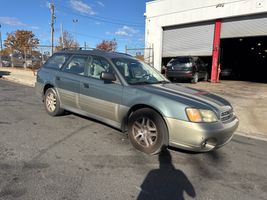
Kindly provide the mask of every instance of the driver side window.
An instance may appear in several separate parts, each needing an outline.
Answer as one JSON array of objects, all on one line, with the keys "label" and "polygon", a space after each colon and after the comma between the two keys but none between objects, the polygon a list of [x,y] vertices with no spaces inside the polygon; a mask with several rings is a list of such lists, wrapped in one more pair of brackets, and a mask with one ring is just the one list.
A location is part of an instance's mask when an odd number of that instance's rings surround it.
[{"label": "driver side window", "polygon": [[92,60],[90,64],[89,65],[89,77],[94,77],[92,78],[100,79],[101,72],[111,72],[112,70],[110,65],[107,60],[106,60],[103,58],[95,56],[92,56]]}]

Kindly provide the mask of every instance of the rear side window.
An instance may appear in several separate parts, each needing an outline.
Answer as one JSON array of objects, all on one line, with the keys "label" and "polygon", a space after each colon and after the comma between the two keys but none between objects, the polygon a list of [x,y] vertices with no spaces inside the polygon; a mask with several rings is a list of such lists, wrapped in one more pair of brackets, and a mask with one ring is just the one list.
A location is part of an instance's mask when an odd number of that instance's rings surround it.
[{"label": "rear side window", "polygon": [[45,64],[44,66],[45,68],[60,69],[68,59],[71,56],[64,54],[54,54]]}]

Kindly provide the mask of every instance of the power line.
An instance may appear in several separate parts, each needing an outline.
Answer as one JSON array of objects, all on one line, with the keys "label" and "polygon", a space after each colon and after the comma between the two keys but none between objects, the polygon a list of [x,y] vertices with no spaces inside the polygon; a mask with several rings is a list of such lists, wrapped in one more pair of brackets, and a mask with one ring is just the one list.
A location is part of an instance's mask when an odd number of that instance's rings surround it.
[{"label": "power line", "polygon": [[[140,23],[135,23],[123,21],[121,20],[109,19],[101,17],[96,17],[80,14],[77,13],[72,11],[71,9],[62,5],[58,4],[56,4],[61,6],[56,9],[62,11],[66,14],[71,14],[77,16],[78,16],[91,20],[96,21],[100,21],[106,23],[108,23],[116,25],[120,25],[120,26],[124,25],[128,25],[134,27],[138,27],[142,28],[145,26]],[[64,10],[68,12],[67,13],[65,12],[64,11]]]},{"label": "power line", "polygon": [[[77,35],[84,36],[90,38],[98,39],[102,40],[105,38],[93,35],[89,35],[84,33],[76,32],[73,31],[67,30],[66,29],[64,30],[70,33],[75,34],[76,33]],[[115,36],[115,40],[120,41],[124,41],[129,39],[124,39],[116,37]]]}]

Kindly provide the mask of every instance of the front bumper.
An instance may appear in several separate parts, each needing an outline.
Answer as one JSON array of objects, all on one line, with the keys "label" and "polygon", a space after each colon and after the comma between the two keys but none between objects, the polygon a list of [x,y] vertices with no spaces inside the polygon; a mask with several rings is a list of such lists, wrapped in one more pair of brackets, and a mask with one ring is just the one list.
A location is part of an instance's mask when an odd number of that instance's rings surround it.
[{"label": "front bumper", "polygon": [[169,132],[169,145],[175,147],[187,150],[202,152],[209,151],[213,149],[218,148],[224,145],[230,141],[234,133],[238,126],[239,122],[238,118],[234,118],[231,122],[227,123],[218,122],[212,123],[194,123],[171,118],[165,118]]}]

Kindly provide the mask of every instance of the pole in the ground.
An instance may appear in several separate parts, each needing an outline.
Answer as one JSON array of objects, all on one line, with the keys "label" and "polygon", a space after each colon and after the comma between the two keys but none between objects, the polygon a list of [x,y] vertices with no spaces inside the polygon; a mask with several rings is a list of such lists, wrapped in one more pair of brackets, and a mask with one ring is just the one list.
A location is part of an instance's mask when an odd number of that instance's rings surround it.
[{"label": "pole in the ground", "polygon": [[54,28],[55,20],[56,16],[55,18],[55,13],[54,8],[55,10],[54,1],[55,0],[52,0],[52,3],[50,4],[51,16],[51,54],[53,54],[54,50]]}]

